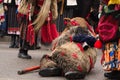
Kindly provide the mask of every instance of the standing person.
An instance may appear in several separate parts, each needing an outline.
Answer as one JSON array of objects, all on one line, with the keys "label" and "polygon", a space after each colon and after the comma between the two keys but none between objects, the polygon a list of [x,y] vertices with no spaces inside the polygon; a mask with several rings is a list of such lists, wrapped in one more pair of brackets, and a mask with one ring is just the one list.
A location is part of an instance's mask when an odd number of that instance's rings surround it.
[{"label": "standing person", "polygon": [[[20,46],[18,56],[18,58],[27,59],[31,59],[31,57],[28,53],[29,47],[33,46],[35,43],[35,35],[32,24],[31,25],[32,22],[33,17],[32,19],[33,15],[34,17],[33,12],[34,14],[34,9],[38,9],[39,7],[34,6],[36,5],[36,0],[31,0],[27,1],[25,0],[21,0],[18,6],[18,16],[17,14],[18,21],[20,28]],[[35,14],[37,12],[36,10]]]},{"label": "standing person", "polygon": [[7,31],[8,35],[12,36],[11,37],[11,41],[9,42],[11,42],[9,47],[12,48],[18,48],[19,46],[18,42],[19,44],[19,37],[20,31],[19,33],[19,28],[17,20],[17,16],[16,12],[18,3],[18,0],[4,0],[4,4],[3,2],[4,6],[4,8],[7,13],[7,19],[6,17],[7,21],[7,27],[8,27]]},{"label": "standing person", "polygon": [[100,19],[98,25],[98,30],[100,39],[103,43],[104,44],[103,49],[103,55],[101,61],[104,71],[105,71],[104,76],[109,79],[119,80],[120,78],[120,29],[119,31],[120,23],[120,0],[102,0],[102,3],[103,7],[101,13]]},{"label": "standing person", "polygon": [[73,16],[76,17],[81,17],[86,19],[89,15],[91,12],[96,12],[91,14],[95,14],[94,15],[98,12],[100,1],[101,0],[76,0],[77,2],[77,6],[74,10]]},{"label": "standing person", "polygon": [[73,11],[77,5],[77,1],[75,0],[56,0],[58,1],[57,6],[58,4],[58,14],[59,12],[58,17],[56,21],[57,29],[60,34],[65,28],[64,19],[65,18],[73,18]]},{"label": "standing person", "polygon": [[6,25],[4,12],[3,1],[4,0],[0,0],[0,37],[3,37],[6,33]]},{"label": "standing person", "polygon": [[99,14],[99,10],[100,0],[93,0],[91,5],[91,9],[86,18],[86,19],[91,26],[92,24],[94,31],[95,29],[96,34],[97,32],[97,27],[99,20],[98,16]]},{"label": "standing person", "polygon": [[92,26],[96,33],[96,27],[98,23],[99,19],[98,20],[98,15],[99,11],[98,13],[100,2],[100,0],[77,0],[77,6],[74,10],[73,13],[74,11],[73,16],[76,17],[81,17],[87,20],[88,23]]},{"label": "standing person", "polygon": [[90,11],[93,0],[77,0],[77,6],[74,10],[74,15],[73,13],[74,17],[79,17],[86,18],[88,14]]},{"label": "standing person", "polygon": [[[55,39],[58,35],[56,28],[56,25],[54,23],[54,19],[56,19],[57,12],[55,11],[57,6],[55,5],[57,4],[56,0],[31,0],[25,1],[27,0],[21,0],[21,2],[19,6],[18,5],[18,9],[19,15],[17,16],[21,16],[20,19],[20,30],[21,28],[20,37],[20,47],[18,57],[20,58],[27,59],[31,59],[31,56],[28,54],[29,46],[31,46],[37,43],[35,42],[37,41],[35,37],[37,37],[39,34],[40,32],[41,36],[41,41],[44,43],[51,43],[53,39]],[[34,32],[34,28],[35,30],[37,32]]]}]

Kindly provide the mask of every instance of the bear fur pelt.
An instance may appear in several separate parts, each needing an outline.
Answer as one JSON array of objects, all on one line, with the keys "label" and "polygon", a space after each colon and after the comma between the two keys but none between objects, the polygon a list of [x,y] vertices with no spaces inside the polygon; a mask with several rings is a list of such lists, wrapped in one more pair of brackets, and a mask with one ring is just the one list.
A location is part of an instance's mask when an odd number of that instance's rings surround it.
[{"label": "bear fur pelt", "polygon": [[[47,68],[52,67],[57,67],[62,69],[63,73],[64,74],[65,74],[70,71],[76,71],[80,73],[84,73],[86,74],[91,71],[92,67],[93,69],[96,61],[97,55],[97,49],[93,46],[89,46],[88,44],[86,45],[85,46],[87,46],[87,49],[84,49],[84,45],[87,42],[84,41],[79,43],[80,42],[75,42],[72,40],[74,36],[78,35],[79,34],[84,34],[88,36],[92,36],[92,37],[96,38],[96,36],[94,36],[88,28],[87,26],[88,26],[87,20],[86,22],[85,19],[78,17],[71,19],[64,19],[67,20],[66,28],[60,36],[58,37],[53,41],[52,52],[48,54],[45,55],[48,56],[44,58],[46,58],[46,61],[43,57],[40,62],[40,66],[42,66],[42,69],[44,65],[46,69]],[[42,64],[42,63],[46,63],[47,64]],[[47,60],[48,59],[50,60]]]}]

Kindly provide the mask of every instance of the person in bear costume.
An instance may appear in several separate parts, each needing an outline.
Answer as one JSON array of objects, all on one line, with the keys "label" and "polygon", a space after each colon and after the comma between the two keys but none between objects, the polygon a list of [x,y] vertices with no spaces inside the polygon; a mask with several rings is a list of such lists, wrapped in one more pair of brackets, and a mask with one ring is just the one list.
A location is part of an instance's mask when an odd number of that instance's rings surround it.
[{"label": "person in bear costume", "polygon": [[[101,44],[100,43],[96,38],[96,36],[93,31],[92,28],[90,29],[89,30],[90,26],[83,18],[75,17],[77,18],[70,19],[67,23],[68,26],[69,24],[69,29],[66,29],[59,37],[55,39],[55,43],[53,40],[53,48],[51,53],[47,54],[44,55],[40,61],[40,66],[39,75],[44,77],[53,76],[64,76],[68,79],[81,79],[85,78],[86,74],[90,72],[93,67],[94,69],[94,65],[96,61],[97,55],[97,53],[96,48],[100,48],[101,46],[100,47],[97,43]],[[88,25],[89,27],[89,28],[87,27]]]}]

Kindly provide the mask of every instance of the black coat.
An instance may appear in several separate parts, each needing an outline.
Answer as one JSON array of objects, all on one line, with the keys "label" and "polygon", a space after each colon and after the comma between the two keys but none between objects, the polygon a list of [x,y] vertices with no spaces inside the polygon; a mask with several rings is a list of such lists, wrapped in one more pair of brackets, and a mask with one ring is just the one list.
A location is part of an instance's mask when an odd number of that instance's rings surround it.
[{"label": "black coat", "polygon": [[98,9],[99,5],[99,0],[77,0],[77,6],[74,10],[73,13],[74,11],[73,15],[74,13],[74,17],[81,17],[86,18],[91,9],[91,7],[96,8]]}]

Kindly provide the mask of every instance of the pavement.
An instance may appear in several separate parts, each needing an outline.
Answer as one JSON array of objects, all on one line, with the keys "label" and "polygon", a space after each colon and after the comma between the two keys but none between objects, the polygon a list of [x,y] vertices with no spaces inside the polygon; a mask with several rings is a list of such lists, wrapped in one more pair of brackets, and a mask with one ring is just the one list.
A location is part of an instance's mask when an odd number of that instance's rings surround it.
[{"label": "pavement", "polygon": [[[45,48],[45,47],[41,49],[35,50],[31,50],[28,52],[32,57],[32,59],[31,60],[21,59],[17,57],[19,49],[17,48],[9,48],[9,42],[6,42],[2,40],[0,42],[0,80],[67,80],[63,77],[42,77],[38,75],[38,70],[28,73],[22,75],[18,75],[17,72],[17,71],[22,70],[26,68],[29,68],[30,67],[39,65],[39,62],[42,56],[43,55],[47,53],[50,53],[51,51]],[[97,60],[95,66],[89,74],[88,73],[84,80],[105,80],[104,75],[103,77],[104,72],[100,63],[101,55],[102,54],[100,50],[99,49],[97,55]]]}]

